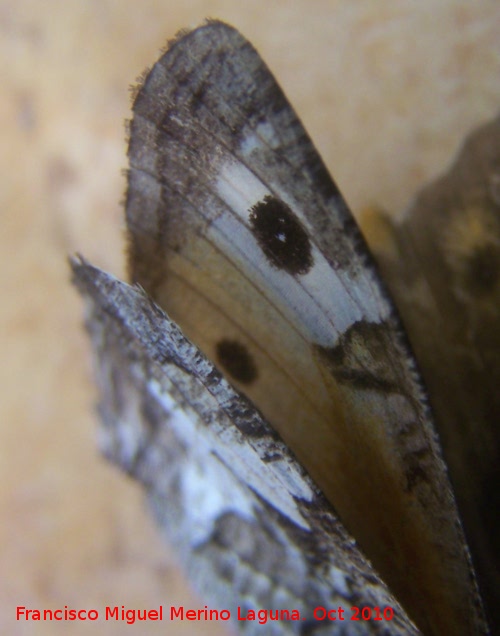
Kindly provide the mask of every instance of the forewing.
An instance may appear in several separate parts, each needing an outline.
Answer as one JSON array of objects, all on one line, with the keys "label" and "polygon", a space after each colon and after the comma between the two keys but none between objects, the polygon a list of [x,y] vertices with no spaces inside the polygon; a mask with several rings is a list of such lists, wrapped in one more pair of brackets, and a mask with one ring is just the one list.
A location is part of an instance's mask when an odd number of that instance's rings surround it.
[{"label": "forewing", "polygon": [[136,96],[130,134],[130,168],[127,201],[131,275],[256,404],[309,471],[386,580],[423,629],[430,633],[481,633],[484,628],[467,549],[418,374],[394,312],[352,218],[302,126],[264,63],[248,42],[235,30],[216,21],[179,38],[153,67]]}]

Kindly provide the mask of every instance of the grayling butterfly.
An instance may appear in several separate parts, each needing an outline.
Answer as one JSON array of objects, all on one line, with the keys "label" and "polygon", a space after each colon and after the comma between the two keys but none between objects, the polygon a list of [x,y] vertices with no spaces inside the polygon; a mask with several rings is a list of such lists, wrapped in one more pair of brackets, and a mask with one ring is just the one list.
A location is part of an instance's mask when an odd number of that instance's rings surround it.
[{"label": "grayling butterfly", "polygon": [[[131,281],[128,286],[80,259],[73,260],[74,279],[86,301],[101,393],[102,444],[105,453],[144,484],[162,529],[176,547],[190,577],[222,621],[230,617],[243,633],[301,633],[488,634],[469,553],[423,384],[397,313],[350,212],[294,112],[259,55],[236,30],[219,22],[211,22],[176,39],[147,75],[135,97],[129,147],[130,165],[126,203]],[[454,173],[441,186],[448,192],[457,179],[463,183],[463,206],[452,220],[450,210],[441,219],[443,245],[435,245],[436,234],[419,228],[420,211],[438,190],[424,193],[405,224],[389,228],[395,237],[377,250],[380,265],[409,325],[408,334],[427,374],[433,406],[438,417],[477,565],[486,590],[494,589],[489,542],[497,525],[484,509],[482,487],[494,474],[499,444],[492,416],[499,411],[494,389],[498,363],[483,401],[460,397],[453,401],[460,377],[470,368],[484,373],[498,358],[497,312],[500,235],[498,227],[499,121],[480,134],[492,136],[487,153],[476,136],[457,165],[471,167],[472,157],[483,157],[470,182]],[[453,327],[467,335],[468,354],[453,348],[444,371],[431,371],[449,334],[440,338],[446,311],[473,306]],[[479,412],[485,417],[481,443],[470,453],[463,450],[473,437]],[[447,268],[458,276],[432,287],[436,269]],[[430,271],[419,267],[429,248],[438,251]],[[438,392],[450,365],[455,375],[443,395]],[[457,411],[464,417],[458,436],[454,433]],[[483,229],[468,240],[478,217]],[[445,294],[441,306],[442,287],[457,300],[454,306]],[[423,307],[434,311],[421,319]],[[480,408],[491,404],[487,418]],[[475,375],[474,390],[482,381]]]}]

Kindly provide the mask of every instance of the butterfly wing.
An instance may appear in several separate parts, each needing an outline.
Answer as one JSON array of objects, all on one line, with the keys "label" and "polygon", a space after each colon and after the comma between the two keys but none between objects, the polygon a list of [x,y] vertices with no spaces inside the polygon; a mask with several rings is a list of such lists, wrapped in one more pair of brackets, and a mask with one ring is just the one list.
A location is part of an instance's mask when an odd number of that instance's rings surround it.
[{"label": "butterfly wing", "polygon": [[429,633],[482,633],[484,627],[467,550],[421,383],[398,320],[349,211],[299,121],[270,72],[251,45],[234,29],[215,21],[176,40],[148,74],[135,99],[129,149],[130,167],[127,200],[131,274],[209,357],[213,358],[266,416],[308,470],[376,566],[421,627]]},{"label": "butterfly wing", "polygon": [[389,224],[391,239],[378,245],[376,252],[382,273],[396,300],[428,387],[447,461],[477,569],[486,605],[496,624],[500,625],[500,427],[500,199],[500,116],[469,137],[449,172],[421,192],[405,215]]},{"label": "butterfly wing", "polygon": [[[233,626],[248,634],[330,634],[337,624],[344,633],[415,635],[420,633],[346,533],[322,495],[275,432],[248,401],[229,386],[218,371],[141,290],[133,288],[79,259],[72,262],[74,280],[86,302],[88,327],[94,346],[97,376],[100,388],[101,444],[104,454],[144,484],[157,519],[198,591],[218,609],[221,623],[231,614]],[[264,609],[273,613],[268,625],[245,618]],[[353,607],[367,607],[376,619],[363,623]],[[282,610],[290,614],[282,621],[275,620]],[[328,621],[323,614],[333,610]]]}]

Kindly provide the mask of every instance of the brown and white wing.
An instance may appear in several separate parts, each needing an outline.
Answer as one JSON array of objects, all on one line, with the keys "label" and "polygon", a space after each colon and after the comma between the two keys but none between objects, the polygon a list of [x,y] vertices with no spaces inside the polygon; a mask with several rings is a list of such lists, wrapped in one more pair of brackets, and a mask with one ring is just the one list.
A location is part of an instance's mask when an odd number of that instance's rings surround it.
[{"label": "brown and white wing", "polygon": [[127,215],[131,275],[256,405],[304,465],[415,621],[429,634],[480,634],[485,630],[467,548],[422,385],[400,324],[352,217],[301,124],[269,70],[252,46],[233,28],[214,21],[175,40],[150,71],[136,95],[130,131]]}]

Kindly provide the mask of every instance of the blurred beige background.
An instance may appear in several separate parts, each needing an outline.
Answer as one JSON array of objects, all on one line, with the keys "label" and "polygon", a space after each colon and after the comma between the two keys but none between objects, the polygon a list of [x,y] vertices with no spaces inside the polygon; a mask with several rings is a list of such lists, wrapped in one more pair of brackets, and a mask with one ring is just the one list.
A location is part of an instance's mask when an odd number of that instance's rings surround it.
[{"label": "blurred beige background", "polygon": [[113,273],[123,275],[122,171],[126,166],[123,121],[130,116],[128,86],[157,56],[160,47],[182,27],[198,25],[205,17],[218,17],[237,26],[259,49],[295,106],[355,213],[375,204],[396,212],[404,207],[417,187],[444,168],[467,131],[496,112],[500,103],[500,4],[495,0],[297,0],[293,1],[167,0],[0,0],[0,115],[2,138],[0,157],[1,270],[0,463],[0,630],[1,634],[123,634],[221,634],[222,626],[190,623],[139,623],[132,627],[110,623],[15,623],[15,606],[36,608],[125,606],[145,608],[185,603],[196,604],[148,515],[137,487],[99,457],[96,447],[96,421],[92,408],[94,397],[87,340],[81,328],[83,307],[69,283],[66,255],[77,251]]}]

